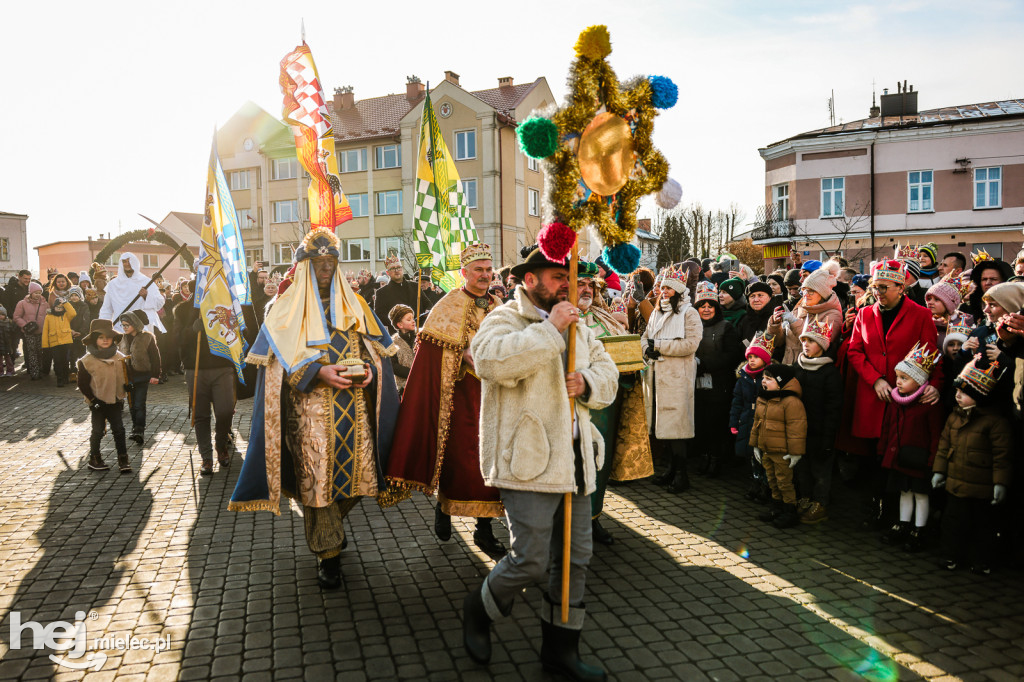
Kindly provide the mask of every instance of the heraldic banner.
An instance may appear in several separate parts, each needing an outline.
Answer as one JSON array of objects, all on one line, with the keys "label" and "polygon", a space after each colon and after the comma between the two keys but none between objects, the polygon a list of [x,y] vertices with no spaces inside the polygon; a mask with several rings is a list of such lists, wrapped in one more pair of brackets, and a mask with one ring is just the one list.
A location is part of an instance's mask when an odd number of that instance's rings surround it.
[{"label": "heraldic banner", "polygon": [[251,304],[250,293],[243,244],[231,195],[218,156],[214,139],[210,157],[199,256],[196,260],[196,280],[194,307],[199,308],[210,349],[213,354],[232,361],[240,381],[244,382],[242,372],[247,345],[242,334],[245,327],[241,306]]},{"label": "heraldic banner", "polygon": [[428,91],[423,105],[415,193],[413,236],[416,244],[416,257],[419,268],[430,268],[432,280],[447,292],[462,286],[459,257],[464,247],[479,241],[457,170],[440,132]]},{"label": "heraldic banner", "polygon": [[292,127],[298,159],[310,176],[308,199],[311,229],[322,227],[335,231],[337,226],[351,219],[353,214],[341,186],[332,125],[317,70],[308,46],[304,42],[282,58],[279,82],[284,97],[283,118]]}]

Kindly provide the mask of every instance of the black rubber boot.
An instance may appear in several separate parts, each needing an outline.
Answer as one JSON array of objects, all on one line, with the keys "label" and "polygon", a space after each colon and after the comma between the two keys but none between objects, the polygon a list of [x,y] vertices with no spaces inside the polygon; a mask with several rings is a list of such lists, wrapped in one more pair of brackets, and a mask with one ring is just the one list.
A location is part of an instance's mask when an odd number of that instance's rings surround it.
[{"label": "black rubber boot", "polygon": [[336,556],[319,560],[318,581],[321,588],[325,590],[333,590],[338,589],[341,585],[340,562],[340,554]]},{"label": "black rubber boot", "polygon": [[451,517],[443,512],[439,502],[435,508],[435,514],[434,529],[436,537],[442,542],[450,540],[452,532]]},{"label": "black rubber boot", "polygon": [[776,516],[772,522],[774,526],[781,529],[794,527],[800,524],[800,515],[797,506],[793,504],[783,504],[781,513]]},{"label": "black rubber boot", "polygon": [[607,530],[602,527],[598,518],[594,518],[592,521],[592,539],[594,543],[596,543],[608,546],[614,544],[614,538]]},{"label": "black rubber boot", "polygon": [[671,441],[671,447],[673,463],[675,474],[671,483],[668,488],[668,492],[674,494],[679,494],[689,489],[690,485],[687,472],[686,463],[686,445],[684,440],[679,439]]},{"label": "black rubber boot", "polygon": [[471,591],[465,598],[463,604],[463,643],[467,653],[474,662],[484,665],[490,662],[491,655],[491,646],[490,629],[492,621],[483,602],[483,590],[487,589],[486,580],[481,586]]},{"label": "black rubber boot", "polygon": [[768,501],[768,507],[765,511],[758,515],[758,519],[763,522],[770,523],[774,521],[776,517],[782,513],[782,505],[781,501],[776,500],[773,498]]},{"label": "black rubber boot", "polygon": [[[474,544],[482,551],[493,559],[498,560],[506,554],[507,548],[493,535],[492,519],[484,517],[477,519],[477,525],[473,536]],[[448,517],[448,523],[449,537],[451,528],[450,523],[450,517]]]},{"label": "black rubber boot", "polygon": [[[582,630],[561,626],[560,606],[552,604],[546,600],[543,607],[551,619],[542,617],[542,638],[541,661],[545,671],[563,675],[573,680],[584,682],[604,682],[607,678],[607,674],[602,668],[583,662],[579,655],[579,642]],[[582,607],[570,608],[570,624],[582,626]]]},{"label": "black rubber boot", "polygon": [[862,523],[862,527],[866,530],[879,530],[883,528],[885,523],[884,518],[883,499],[878,497],[873,497],[871,501],[868,514]]}]

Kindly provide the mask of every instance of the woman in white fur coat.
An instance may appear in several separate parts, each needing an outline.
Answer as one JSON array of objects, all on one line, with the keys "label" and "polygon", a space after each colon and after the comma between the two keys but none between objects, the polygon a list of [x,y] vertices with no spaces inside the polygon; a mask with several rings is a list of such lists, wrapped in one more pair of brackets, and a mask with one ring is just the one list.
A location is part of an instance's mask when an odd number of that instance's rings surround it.
[{"label": "woman in white fur coat", "polygon": [[828,260],[819,268],[808,275],[801,285],[802,297],[792,312],[787,312],[779,306],[770,319],[766,331],[777,338],[780,334],[785,336],[785,350],[781,362],[787,365],[794,364],[801,352],[800,336],[808,319],[817,316],[820,323],[831,323],[833,331],[830,345],[825,354],[834,359],[839,345],[839,331],[842,327],[843,318],[842,307],[838,297],[833,290],[836,285],[841,266],[836,260]]},{"label": "woman in white fur coat", "polygon": [[686,439],[693,438],[695,433],[693,404],[697,365],[695,354],[703,334],[703,326],[699,314],[691,305],[689,291],[686,286],[686,271],[680,266],[671,266],[663,271],[661,295],[658,306],[652,313],[641,339],[645,357],[649,364],[644,377],[647,414],[651,432],[670,452],[671,467],[666,477],[669,481],[669,492],[680,493],[689,488],[686,466]]}]

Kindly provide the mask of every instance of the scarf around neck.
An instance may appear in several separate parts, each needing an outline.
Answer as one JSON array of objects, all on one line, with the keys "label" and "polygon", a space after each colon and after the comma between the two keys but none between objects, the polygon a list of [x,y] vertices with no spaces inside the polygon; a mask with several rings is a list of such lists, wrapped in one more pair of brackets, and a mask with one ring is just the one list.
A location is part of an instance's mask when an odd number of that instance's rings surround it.
[{"label": "scarf around neck", "polygon": [[112,344],[108,349],[101,349],[94,345],[90,345],[86,346],[87,352],[99,359],[103,360],[107,360],[113,357],[117,353],[118,349],[116,344]]},{"label": "scarf around neck", "polygon": [[809,371],[816,371],[825,365],[833,363],[832,357],[822,356],[815,358],[810,358],[802,353],[798,356],[797,361],[800,367]]},{"label": "scarf around neck", "polygon": [[898,389],[894,387],[891,392],[891,396],[896,404],[905,405],[918,401],[917,400],[922,394],[927,385],[927,384],[919,386],[917,390],[912,393],[905,396],[899,393]]}]

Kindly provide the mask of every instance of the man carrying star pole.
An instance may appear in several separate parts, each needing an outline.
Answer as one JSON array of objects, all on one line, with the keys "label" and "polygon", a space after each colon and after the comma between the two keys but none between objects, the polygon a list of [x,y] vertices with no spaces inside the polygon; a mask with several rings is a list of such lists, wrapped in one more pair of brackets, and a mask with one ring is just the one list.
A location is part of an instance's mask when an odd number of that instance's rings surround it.
[{"label": "man carrying star pole", "polygon": [[469,245],[461,253],[461,272],[465,285],[450,292],[434,305],[418,337],[416,354],[405,387],[388,473],[389,482],[399,487],[437,493],[438,501],[435,512],[435,533],[443,542],[451,537],[451,515],[477,517],[474,544],[496,560],[505,554],[505,546],[494,537],[491,518],[505,514],[497,490],[484,484],[480,471],[478,430],[481,398],[481,384],[476,374],[469,346],[485,316],[502,302],[487,292],[494,274],[490,246],[486,243]]},{"label": "man carrying star pole", "polygon": [[228,509],[235,511],[269,510],[279,515],[281,493],[302,503],[306,543],[319,562],[318,581],[323,590],[340,587],[340,553],[347,543],[343,527],[344,516],[364,497],[376,497],[384,504],[383,485],[398,406],[397,390],[389,357],[397,351],[391,339],[368,305],[350,287],[338,265],[339,239],[327,227],[309,231],[297,251],[290,278],[285,280],[246,361],[260,366],[248,450]]}]

